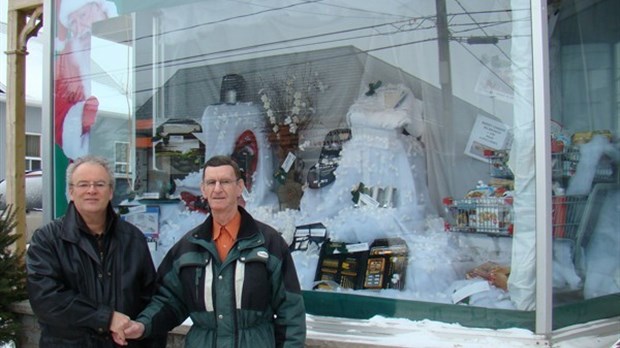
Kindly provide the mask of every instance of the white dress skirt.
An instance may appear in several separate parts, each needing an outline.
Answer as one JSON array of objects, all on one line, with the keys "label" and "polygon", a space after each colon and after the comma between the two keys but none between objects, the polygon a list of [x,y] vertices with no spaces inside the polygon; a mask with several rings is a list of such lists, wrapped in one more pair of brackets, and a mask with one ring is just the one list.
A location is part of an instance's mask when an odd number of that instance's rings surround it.
[{"label": "white dress skirt", "polygon": [[[429,208],[426,181],[426,164],[423,144],[417,138],[423,133],[423,124],[419,104],[412,92],[402,85],[381,87],[371,96],[361,96],[349,109],[347,117],[353,138],[343,144],[338,167],[335,172],[336,180],[331,184],[319,189],[305,189],[300,205],[303,218],[306,222],[322,221],[327,224],[333,238],[347,242],[370,240],[383,237],[400,236],[416,231],[423,231],[426,213]],[[379,187],[386,191],[392,191],[393,198],[390,202],[380,199],[388,207],[359,204],[354,204],[351,192],[360,183],[367,187]]]}]

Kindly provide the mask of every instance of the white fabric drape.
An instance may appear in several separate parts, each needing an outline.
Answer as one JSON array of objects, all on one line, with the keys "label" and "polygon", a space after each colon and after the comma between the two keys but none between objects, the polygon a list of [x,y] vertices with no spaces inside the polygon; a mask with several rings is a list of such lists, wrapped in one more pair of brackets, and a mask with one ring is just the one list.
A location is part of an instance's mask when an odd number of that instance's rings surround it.
[{"label": "white fabric drape", "polygon": [[[508,282],[508,287],[512,301],[519,310],[535,310],[536,261],[535,244],[535,207],[532,203],[535,199],[535,165],[534,158],[535,142],[533,105],[531,24],[529,11],[513,11],[513,24],[511,56],[514,87],[514,140],[511,150],[509,164],[514,174],[514,232],[511,262],[511,272]],[[512,0],[511,8],[524,9],[529,8],[529,0]]]}]

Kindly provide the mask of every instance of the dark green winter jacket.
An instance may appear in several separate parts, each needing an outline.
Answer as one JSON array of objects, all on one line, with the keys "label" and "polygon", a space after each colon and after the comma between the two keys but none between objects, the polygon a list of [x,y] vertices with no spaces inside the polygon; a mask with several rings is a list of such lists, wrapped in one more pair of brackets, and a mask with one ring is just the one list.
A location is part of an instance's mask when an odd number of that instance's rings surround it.
[{"label": "dark green winter jacket", "polygon": [[212,217],[208,217],[205,222],[190,231],[168,251],[158,270],[159,290],[148,307],[136,319],[145,325],[145,336],[168,331],[180,324],[189,316],[193,323],[185,341],[185,347],[215,347],[219,348],[236,347],[303,347],[306,333],[305,308],[294,264],[286,243],[280,234],[272,228],[252,218],[243,208],[239,207],[241,222],[237,240],[224,262],[220,262],[212,236]]}]

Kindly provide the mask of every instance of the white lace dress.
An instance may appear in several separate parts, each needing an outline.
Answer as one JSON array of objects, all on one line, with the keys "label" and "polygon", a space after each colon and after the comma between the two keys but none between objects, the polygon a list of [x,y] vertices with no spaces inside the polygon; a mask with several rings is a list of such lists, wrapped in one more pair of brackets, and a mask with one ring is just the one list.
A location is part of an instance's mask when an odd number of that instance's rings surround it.
[{"label": "white lace dress", "polygon": [[[318,221],[328,222],[331,233],[343,241],[370,240],[381,237],[402,235],[414,231],[421,231],[424,227],[426,213],[428,208],[427,197],[425,156],[423,146],[416,138],[424,132],[420,106],[421,101],[416,100],[412,92],[403,85],[380,87],[373,96],[361,96],[349,109],[347,119],[352,132],[352,138],[343,144],[340,161],[335,173],[336,179],[334,183],[319,189],[306,189],[302,198],[300,206],[302,214],[307,222]],[[360,182],[369,187],[394,188],[393,207],[354,206],[351,192]],[[410,135],[404,135],[403,130],[407,131]]]}]

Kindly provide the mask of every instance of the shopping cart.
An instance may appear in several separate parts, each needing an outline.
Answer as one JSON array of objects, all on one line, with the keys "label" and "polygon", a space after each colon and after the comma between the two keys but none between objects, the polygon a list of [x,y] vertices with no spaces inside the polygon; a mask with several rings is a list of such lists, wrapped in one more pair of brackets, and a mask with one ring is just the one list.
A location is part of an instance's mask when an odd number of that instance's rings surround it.
[{"label": "shopping cart", "polygon": [[514,177],[513,173],[510,169],[508,165],[508,150],[488,150],[484,150],[484,156],[488,159],[490,167],[489,170],[490,177],[505,179],[513,179]]},{"label": "shopping cart", "polygon": [[[616,183],[600,183],[595,185],[589,196],[582,212],[582,216],[578,225],[575,237],[574,263],[577,269],[578,274],[583,277],[586,273],[585,266],[585,250],[589,244],[593,234],[597,229],[609,227],[604,225],[598,227],[603,211],[603,207],[608,201],[613,202],[612,199],[620,194],[620,184]],[[616,248],[618,246],[611,246]]]},{"label": "shopping cart", "polygon": [[[569,178],[575,175],[580,158],[580,151],[578,146],[568,146],[561,152],[552,153],[552,177],[555,179],[564,179]],[[616,167],[613,162],[612,159],[607,156],[603,156],[597,165],[593,181],[599,183],[603,182],[612,183],[616,181]]]},{"label": "shopping cart", "polygon": [[559,196],[553,196],[552,211],[552,233],[554,238],[563,238],[575,241],[577,237],[577,231],[581,222],[587,201],[588,201],[588,195],[575,195]]},{"label": "shopping cart", "polygon": [[513,230],[513,201],[512,197],[491,197],[469,198],[455,200],[451,197],[447,197],[442,200],[446,211],[445,229],[448,231],[459,232],[480,233],[489,235],[500,236],[512,236]]}]

